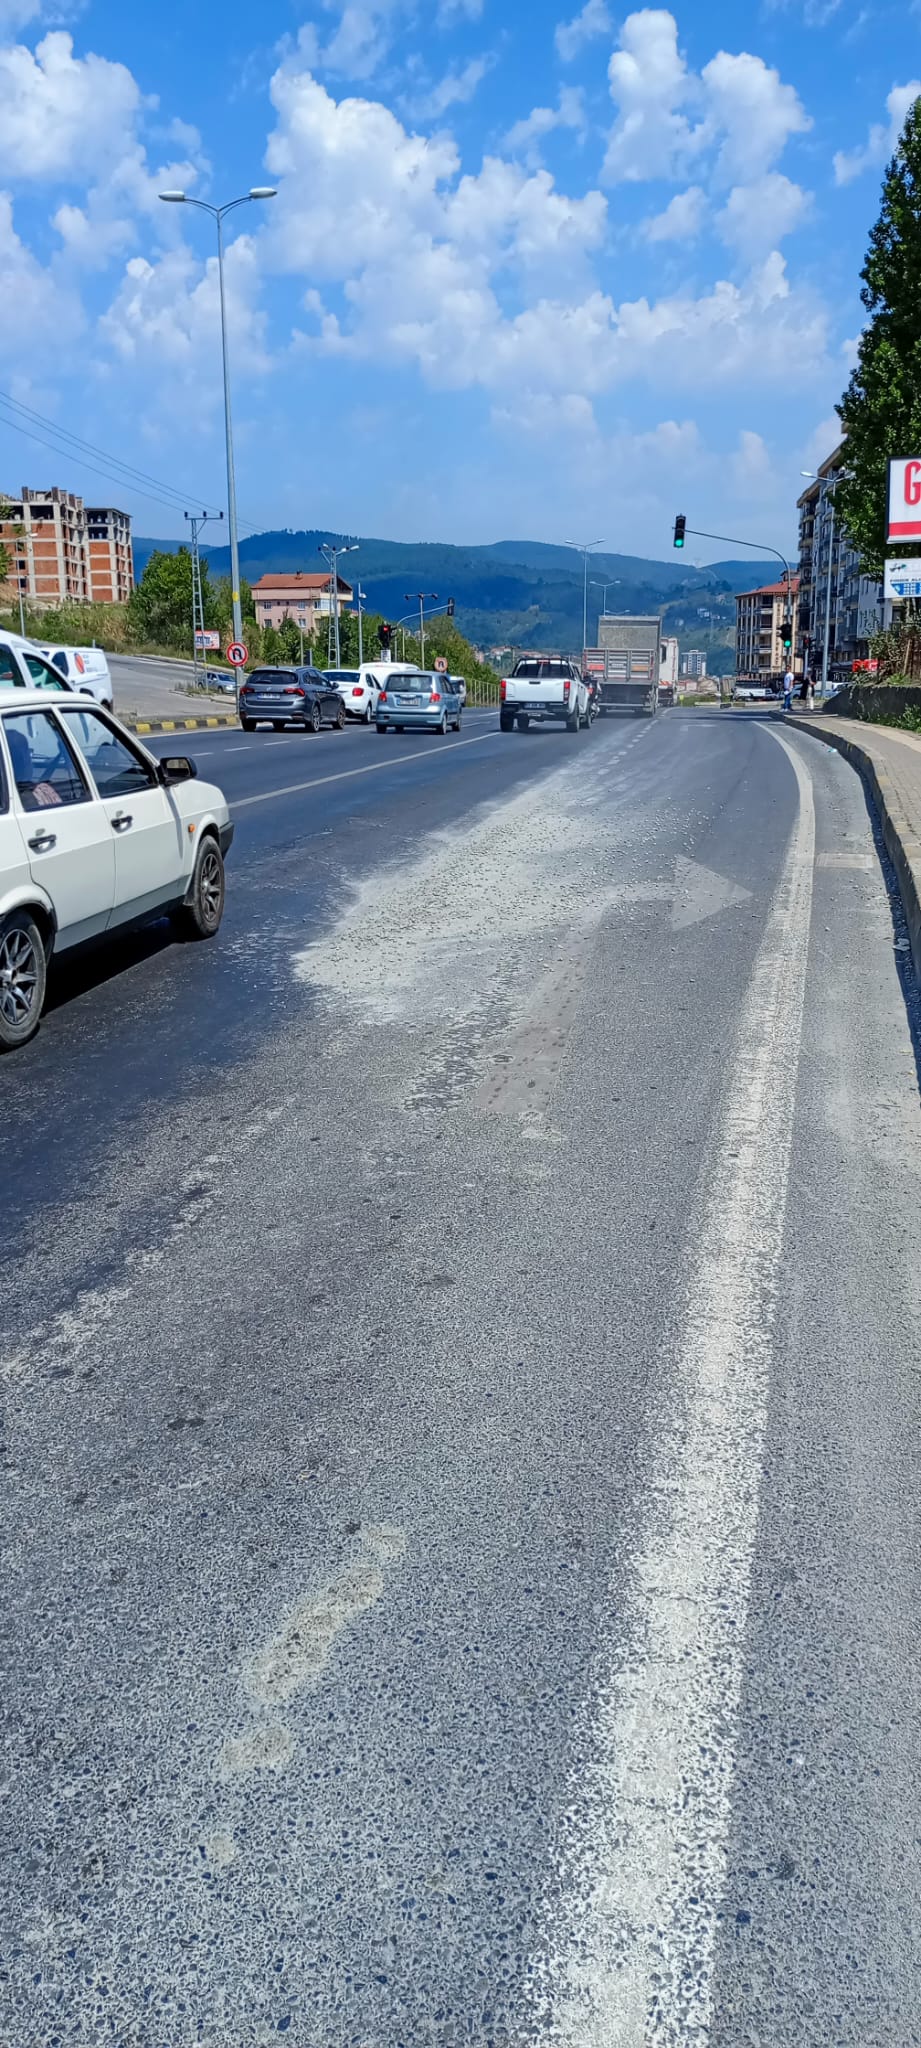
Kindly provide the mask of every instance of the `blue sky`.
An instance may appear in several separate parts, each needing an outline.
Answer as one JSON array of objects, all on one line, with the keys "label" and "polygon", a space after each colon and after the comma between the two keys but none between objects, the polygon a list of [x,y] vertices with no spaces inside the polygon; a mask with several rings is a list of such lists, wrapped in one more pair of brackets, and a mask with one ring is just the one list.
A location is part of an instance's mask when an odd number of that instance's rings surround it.
[{"label": "blue sky", "polygon": [[[157,201],[165,184],[217,202],[268,180],[279,197],[232,216],[228,268],[239,508],[248,526],[323,526],[405,539],[596,538],[628,551],[666,555],[676,509],[693,525],[791,546],[800,474],[834,446],[834,404],[846,381],[860,324],[859,273],[885,162],[921,75],[921,9],[874,0],[696,0],[673,11],[484,0],[272,0],[126,8],[123,0],[0,0],[0,269],[7,312],[3,386],[18,401],[203,504],[225,503],[213,225],[205,215]],[[81,459],[25,440],[4,417],[0,426],[0,485],[59,483],[128,508],[142,533],[178,533],[182,513],[90,473]],[[695,560],[728,552],[695,542]]]}]

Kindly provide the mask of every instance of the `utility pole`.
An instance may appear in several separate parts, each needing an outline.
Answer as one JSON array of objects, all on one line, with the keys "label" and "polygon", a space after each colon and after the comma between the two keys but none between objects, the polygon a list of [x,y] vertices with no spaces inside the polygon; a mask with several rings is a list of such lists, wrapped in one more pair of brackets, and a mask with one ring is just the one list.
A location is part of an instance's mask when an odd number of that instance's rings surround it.
[{"label": "utility pole", "polygon": [[425,663],[424,606],[426,602],[437,602],[438,594],[430,592],[418,592],[414,593],[404,593],[404,602],[418,602],[419,608],[420,654],[420,667],[424,669]]},{"label": "utility pole", "polygon": [[[199,687],[199,646],[198,635],[205,632],[200,567],[199,532],[212,516],[223,520],[223,511],[213,516],[204,511],[200,516],[184,512],[184,518],[189,522],[191,535],[192,594],[193,660],[193,687]],[[202,664],[207,670],[207,660]]]},{"label": "utility pole", "polygon": [[363,666],[363,620],[362,607],[367,595],[361,590],[360,579],[357,589],[358,643],[358,653],[359,667]]}]

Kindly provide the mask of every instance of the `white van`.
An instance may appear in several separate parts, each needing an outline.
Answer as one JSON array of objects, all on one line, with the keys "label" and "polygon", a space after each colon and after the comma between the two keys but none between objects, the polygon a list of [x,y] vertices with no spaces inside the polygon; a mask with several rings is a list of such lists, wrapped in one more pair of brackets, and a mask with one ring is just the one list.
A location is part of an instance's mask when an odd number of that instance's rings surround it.
[{"label": "white van", "polygon": [[81,648],[64,646],[54,643],[40,643],[40,649],[59,671],[73,692],[87,695],[111,711],[114,707],[113,687],[106,654],[102,649],[94,646]]}]

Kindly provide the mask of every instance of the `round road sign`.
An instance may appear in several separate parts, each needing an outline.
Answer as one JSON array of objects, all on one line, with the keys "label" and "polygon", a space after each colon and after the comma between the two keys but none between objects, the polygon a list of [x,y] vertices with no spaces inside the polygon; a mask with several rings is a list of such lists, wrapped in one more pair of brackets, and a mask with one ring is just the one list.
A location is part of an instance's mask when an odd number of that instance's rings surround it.
[{"label": "round road sign", "polygon": [[235,666],[241,666],[246,663],[248,656],[248,651],[244,643],[234,642],[229,645],[226,651],[228,661]]},{"label": "round road sign", "polygon": [[446,657],[437,657],[434,664],[436,672],[441,673],[447,673],[448,669],[448,663]]}]

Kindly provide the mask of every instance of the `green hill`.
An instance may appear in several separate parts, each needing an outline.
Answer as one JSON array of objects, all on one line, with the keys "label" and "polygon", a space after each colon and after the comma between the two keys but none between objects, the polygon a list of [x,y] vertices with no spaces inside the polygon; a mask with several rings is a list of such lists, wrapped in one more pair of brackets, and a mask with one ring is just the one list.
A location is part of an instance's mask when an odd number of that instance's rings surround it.
[{"label": "green hill", "polygon": [[[359,555],[342,562],[343,574],[360,577],[368,608],[395,621],[412,609],[405,593],[424,589],[455,600],[458,627],[474,644],[579,648],[582,642],[583,583],[581,558],[573,549],[539,542],[507,541],[469,548],[429,542],[409,544],[362,536]],[[601,551],[590,558],[589,641],[593,641],[603,593],[596,584],[607,585],[608,612],[668,611],[668,630],[678,630],[685,643],[705,646],[725,640],[734,622],[733,593],[775,576],[777,564],[729,560],[698,570],[681,554],[661,561]],[[251,583],[264,574],[318,568],[320,544],[342,537],[319,530],[280,530],[246,536],[240,543],[241,572]],[[137,538],[133,546],[138,576],[155,547],[174,552],[183,542]],[[215,575],[229,575],[229,549],[210,547],[205,550]],[[700,616],[707,608],[715,615],[709,621]]]}]

